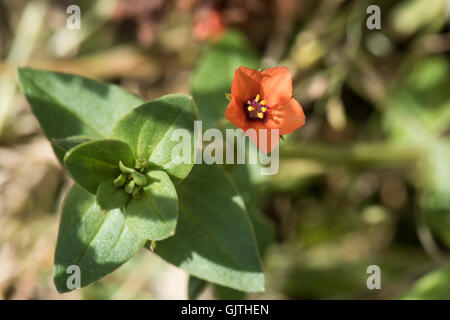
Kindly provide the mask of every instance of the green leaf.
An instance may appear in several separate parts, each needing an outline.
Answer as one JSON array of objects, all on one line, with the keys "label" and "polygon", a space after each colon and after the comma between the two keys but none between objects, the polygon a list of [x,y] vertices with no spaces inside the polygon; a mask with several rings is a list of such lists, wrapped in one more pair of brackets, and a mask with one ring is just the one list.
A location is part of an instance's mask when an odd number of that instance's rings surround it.
[{"label": "green leaf", "polygon": [[443,300],[450,300],[450,267],[444,267],[433,271],[427,274],[421,278],[414,284],[412,288],[407,291],[401,298],[407,300],[420,300],[424,299]]},{"label": "green leaf", "polygon": [[151,171],[146,175],[150,183],[141,190],[138,198],[132,198],[125,207],[124,211],[126,215],[126,224],[138,235],[149,240],[161,240],[174,235],[176,226],[178,214],[178,203],[177,194],[174,186],[168,175],[163,171]]},{"label": "green leaf", "polygon": [[127,227],[123,213],[117,209],[106,213],[98,208],[94,196],[75,185],[69,192],[63,205],[62,213],[55,255],[54,274],[54,280],[57,290],[61,293],[70,291],[67,285],[70,276],[67,272],[67,268],[72,265],[80,267],[81,283],[82,287],[98,280],[115,270],[137,253],[144,244],[145,240],[137,236]]},{"label": "green leaf", "polygon": [[[34,114],[37,118],[43,131],[48,139],[61,139],[76,136],[85,136],[91,139],[107,138],[115,122],[134,108],[143,103],[142,99],[117,86],[103,83],[83,77],[67,74],[27,68],[18,68],[18,75],[21,88],[29,103]],[[62,162],[64,151],[54,147],[55,152]]]},{"label": "green leaf", "polygon": [[264,290],[264,277],[261,267],[257,246],[253,229],[242,199],[231,180],[221,167],[214,165],[196,165],[186,180],[177,187],[180,206],[179,220],[175,236],[158,243],[155,252],[167,261],[179,267],[195,277],[239,290],[253,292]]},{"label": "green leaf", "polygon": [[80,144],[91,141],[91,139],[85,136],[75,136],[73,137],[69,137],[61,139],[51,139],[51,143],[54,149],[59,151],[65,154],[66,152]]},{"label": "green leaf", "polygon": [[67,152],[64,158],[64,164],[67,169],[75,181],[83,188],[91,193],[96,194],[99,184],[107,179],[114,178],[120,173],[119,166],[119,161],[133,168],[135,160],[131,150],[127,144],[117,140],[109,140],[105,139],[88,142],[81,144]]},{"label": "green leaf", "polygon": [[209,283],[208,282],[193,276],[190,276],[188,282],[188,299],[191,300],[197,300],[200,295],[207,287]]},{"label": "green leaf", "polygon": [[231,86],[235,71],[238,67],[243,66],[255,69],[259,67],[259,63],[258,59],[249,46],[246,38],[240,33],[236,31],[229,31],[220,42],[212,45],[201,59],[193,75],[191,89],[194,99],[198,105],[200,117],[202,119],[204,128],[217,127],[217,122],[224,117],[224,110],[229,102],[224,94],[231,92]]},{"label": "green leaf", "polygon": [[[197,112],[195,103],[190,96],[182,94],[170,94],[144,104],[134,110],[117,122],[110,136],[114,139],[122,140],[130,145],[138,159],[147,159],[150,166],[166,171],[173,178],[182,180],[188,175],[193,165],[194,151],[194,122],[197,118]],[[172,149],[181,142],[171,140],[173,132],[178,129],[185,129],[190,135],[189,139],[190,145],[191,159],[190,163],[185,163],[177,164],[173,161],[172,154]]]},{"label": "green leaf", "polygon": [[101,209],[106,211],[125,206],[130,199],[130,195],[125,192],[123,188],[119,188],[114,185],[114,179],[110,179],[102,182],[98,187],[96,200],[98,205]]},{"label": "green leaf", "polygon": [[[241,291],[236,290],[226,287],[219,285],[215,284],[212,286],[215,298],[219,300],[241,300],[245,299],[245,293]],[[188,285],[188,300],[196,300],[205,290],[209,284],[207,281],[197,278],[193,276],[189,276]]]},{"label": "green leaf", "polygon": [[246,296],[245,292],[239,291],[226,287],[218,285],[214,285],[213,288],[214,295],[217,300],[243,300],[247,297]]},{"label": "green leaf", "polygon": [[263,216],[258,207],[260,204],[258,201],[259,197],[258,196],[257,187],[253,185],[249,172],[250,168],[250,165],[235,165],[231,170],[230,175],[243,198],[255,231],[255,234],[258,245],[260,256],[264,257],[268,248],[273,242],[275,238],[275,229],[270,220]]}]

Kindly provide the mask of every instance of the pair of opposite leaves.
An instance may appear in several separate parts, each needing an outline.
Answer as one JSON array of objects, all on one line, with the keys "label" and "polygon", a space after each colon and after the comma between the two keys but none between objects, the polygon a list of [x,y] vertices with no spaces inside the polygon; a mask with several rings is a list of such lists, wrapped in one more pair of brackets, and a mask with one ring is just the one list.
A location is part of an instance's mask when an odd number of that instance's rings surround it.
[{"label": "pair of opposite leaves", "polygon": [[[171,178],[177,182],[183,180],[189,173],[193,165],[193,161],[189,164],[174,164],[171,160],[171,151],[174,145],[178,143],[171,140],[171,131],[182,128],[191,131],[196,115],[196,108],[190,96],[176,94],[152,101],[135,109],[117,122],[110,135],[111,139],[106,139],[84,142],[69,150],[64,157],[64,165],[78,185],[96,196],[98,206],[103,210],[107,211],[117,208],[121,208],[125,215],[127,225],[139,236],[148,240],[161,240],[172,236],[175,232],[178,215],[178,200],[176,191]],[[136,184],[133,195],[130,189],[127,192],[123,182],[119,187],[115,180],[121,175],[130,176],[131,180],[126,182],[135,181],[131,177],[136,175],[146,182]],[[145,166],[136,165],[140,161],[144,162]],[[193,149],[193,140],[190,141]]]}]

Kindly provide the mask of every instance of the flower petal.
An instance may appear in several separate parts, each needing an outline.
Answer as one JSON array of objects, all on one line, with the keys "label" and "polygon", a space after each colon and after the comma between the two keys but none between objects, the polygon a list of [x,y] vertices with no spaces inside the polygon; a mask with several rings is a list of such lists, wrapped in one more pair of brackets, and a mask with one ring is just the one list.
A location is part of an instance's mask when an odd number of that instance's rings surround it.
[{"label": "flower petal", "polygon": [[258,94],[260,90],[261,80],[261,72],[257,70],[247,68],[240,66],[235,72],[232,84],[231,92],[232,96],[238,98],[239,100],[246,101],[253,98]]},{"label": "flower petal", "polygon": [[244,103],[235,98],[232,98],[232,99],[225,111],[225,117],[232,123],[237,127],[245,130],[247,126],[247,118],[242,106],[243,104]]},{"label": "flower petal", "polygon": [[276,108],[270,111],[270,115],[267,119],[265,123],[267,127],[273,129],[277,128],[280,130],[280,134],[283,135],[292,132],[301,127],[305,124],[305,116],[302,108],[298,101],[294,99],[290,99],[289,102]]},{"label": "flower petal", "polygon": [[[278,129],[272,130],[267,128],[260,122],[256,122],[252,123],[248,123],[250,124],[245,132],[245,133],[249,138],[257,147],[261,152],[266,153],[272,152],[279,144],[280,136]],[[248,129],[254,129],[255,131],[250,130]],[[264,133],[266,135],[264,140]],[[263,132],[265,129],[266,133]]]},{"label": "flower petal", "polygon": [[274,107],[287,103],[292,97],[292,78],[289,70],[285,67],[275,67],[264,70],[262,73],[261,92],[262,96],[267,102],[269,106]]}]

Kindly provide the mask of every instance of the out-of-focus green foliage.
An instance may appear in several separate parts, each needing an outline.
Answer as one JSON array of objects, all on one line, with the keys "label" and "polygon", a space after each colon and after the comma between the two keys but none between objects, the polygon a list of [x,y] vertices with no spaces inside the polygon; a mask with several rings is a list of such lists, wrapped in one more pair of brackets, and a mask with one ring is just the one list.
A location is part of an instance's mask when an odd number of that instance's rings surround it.
[{"label": "out-of-focus green foliage", "polygon": [[393,89],[386,112],[386,121],[391,140],[397,143],[415,143],[422,144],[426,147],[431,143],[439,138],[448,128],[450,124],[450,101],[448,88],[450,88],[450,64],[445,56],[435,56],[424,59],[414,64],[413,69],[406,74]]},{"label": "out-of-focus green foliage", "polygon": [[450,269],[447,267],[443,267],[427,274],[418,280],[411,289],[402,296],[400,297],[403,299],[412,300],[425,299],[450,300]]},{"label": "out-of-focus green foliage", "polygon": [[450,126],[450,64],[447,58],[443,56],[434,56],[422,60],[417,63],[413,67],[393,90],[385,119],[390,138],[394,143],[414,145],[423,150],[423,157],[421,162],[418,166],[416,174],[417,184],[422,193],[420,201],[423,210],[427,213],[429,222],[432,227],[446,244],[450,246],[450,139],[444,135]]},{"label": "out-of-focus green foliage", "polygon": [[433,1],[421,0],[410,0],[400,2],[391,13],[390,18],[394,30],[402,36],[407,37],[423,29],[431,29],[438,30],[445,21],[446,17],[445,13],[447,4],[445,0],[437,0]]}]

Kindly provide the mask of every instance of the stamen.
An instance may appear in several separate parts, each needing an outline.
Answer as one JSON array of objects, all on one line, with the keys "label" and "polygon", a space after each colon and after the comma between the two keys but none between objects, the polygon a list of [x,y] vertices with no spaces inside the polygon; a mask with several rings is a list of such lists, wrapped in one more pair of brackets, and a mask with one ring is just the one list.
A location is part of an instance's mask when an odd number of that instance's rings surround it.
[{"label": "stamen", "polygon": [[266,100],[262,98],[260,94],[258,94],[253,98],[249,100],[248,100],[246,104],[244,104],[243,109],[247,116],[247,119],[251,121],[264,121],[269,110],[270,108],[267,104]]}]

